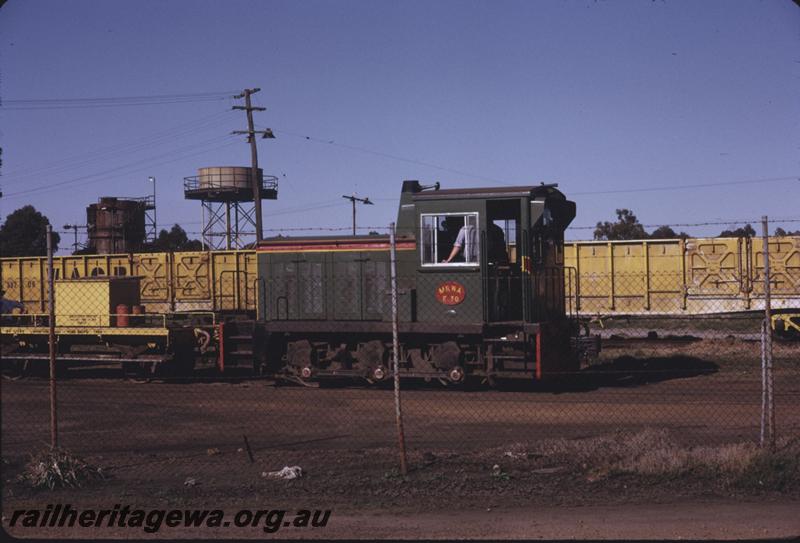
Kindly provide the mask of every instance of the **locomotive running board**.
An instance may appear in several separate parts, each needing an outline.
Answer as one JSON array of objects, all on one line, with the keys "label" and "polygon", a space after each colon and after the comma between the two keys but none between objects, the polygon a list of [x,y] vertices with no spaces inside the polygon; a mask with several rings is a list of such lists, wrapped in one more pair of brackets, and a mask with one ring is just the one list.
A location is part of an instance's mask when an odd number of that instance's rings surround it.
[{"label": "locomotive running board", "polygon": [[[117,357],[113,355],[103,356],[96,355],[92,356],[57,354],[56,361],[102,362],[108,363],[111,362],[139,362],[162,363],[169,362],[172,357],[168,357],[153,355],[147,355],[135,358],[129,358]],[[2,356],[3,361],[12,360],[18,361],[31,360],[49,360],[49,354],[45,353],[9,353]]]},{"label": "locomotive running board", "polygon": [[[322,321],[300,320],[276,320],[263,323],[264,329],[269,332],[282,333],[334,333],[338,334],[357,333],[379,333],[392,334],[392,322],[370,321],[332,321],[326,320]],[[398,327],[398,333],[444,334],[467,335],[482,335],[487,331],[487,326],[483,324],[444,324],[415,322],[417,323],[400,323]]]}]

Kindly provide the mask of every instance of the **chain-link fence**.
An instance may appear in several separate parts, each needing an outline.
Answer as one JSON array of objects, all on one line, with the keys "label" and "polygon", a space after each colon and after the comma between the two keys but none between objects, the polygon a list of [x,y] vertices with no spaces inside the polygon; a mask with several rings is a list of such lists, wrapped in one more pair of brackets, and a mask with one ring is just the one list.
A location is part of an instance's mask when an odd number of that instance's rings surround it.
[{"label": "chain-link fence", "polygon": [[[393,277],[388,238],[376,237],[374,247],[348,252],[279,252],[258,263],[270,269],[245,285],[229,279],[216,293],[223,298],[247,295],[258,300],[253,312],[151,311],[141,302],[139,278],[106,276],[53,281],[53,315],[15,312],[3,317],[2,456],[14,463],[51,442],[51,387],[57,387],[55,409],[59,445],[108,469],[132,492],[164,484],[201,479],[212,489],[253,484],[249,474],[299,464],[310,473],[327,474],[334,483],[372,469],[388,474],[398,467],[397,403],[393,383]],[[589,448],[594,441],[656,435],[684,448],[753,442],[800,438],[800,347],[797,314],[785,306],[764,329],[764,311],[730,311],[731,297],[688,294],[671,273],[588,274],[557,266],[537,268],[521,259],[483,267],[417,266],[417,253],[405,248],[397,242],[396,291],[397,354],[404,435],[411,469],[437,459],[496,451],[512,456],[559,440]],[[48,379],[51,346],[57,360],[54,380]],[[763,298],[752,297],[752,305],[763,309]],[[771,352],[771,376],[763,373]],[[775,394],[764,394],[771,378]],[[779,331],[771,345],[764,340]],[[52,321],[55,340],[48,339]]]}]

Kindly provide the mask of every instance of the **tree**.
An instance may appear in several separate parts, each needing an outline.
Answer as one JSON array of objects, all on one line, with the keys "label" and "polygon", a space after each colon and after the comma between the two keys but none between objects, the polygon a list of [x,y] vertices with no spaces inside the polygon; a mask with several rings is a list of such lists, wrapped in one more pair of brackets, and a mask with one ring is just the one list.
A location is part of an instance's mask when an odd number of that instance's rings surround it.
[{"label": "tree", "polygon": [[644,239],[648,237],[647,233],[631,210],[627,209],[616,209],[617,222],[612,223],[607,221],[603,222],[598,222],[594,231],[594,240],[621,240]]},{"label": "tree", "polygon": [[[47,250],[46,228],[50,224],[49,220],[32,206],[28,205],[16,210],[7,216],[3,224],[0,228],[0,255],[5,256],[46,256]],[[60,240],[60,236],[57,232],[53,232],[53,253],[57,250]]]},{"label": "tree", "polygon": [[779,237],[788,236],[800,236],[800,230],[794,231],[787,231],[780,227],[779,227],[775,229],[774,235]]},{"label": "tree", "polygon": [[154,242],[145,245],[144,250],[150,252],[196,251],[202,250],[202,243],[198,240],[190,240],[184,229],[175,223],[169,231],[162,229]]},{"label": "tree", "polygon": [[743,227],[736,228],[735,230],[725,230],[720,233],[718,237],[746,237],[748,238],[756,236],[756,232],[752,226],[748,223]]},{"label": "tree", "polygon": [[669,226],[664,225],[659,227],[652,232],[649,236],[650,239],[685,239],[689,237],[688,233],[683,232],[677,233]]}]

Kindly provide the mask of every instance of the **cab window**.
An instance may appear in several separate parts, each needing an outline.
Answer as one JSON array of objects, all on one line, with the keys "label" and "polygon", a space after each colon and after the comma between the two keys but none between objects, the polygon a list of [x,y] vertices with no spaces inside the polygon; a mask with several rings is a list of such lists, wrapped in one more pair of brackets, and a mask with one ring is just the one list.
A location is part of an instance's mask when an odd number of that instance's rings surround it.
[{"label": "cab window", "polygon": [[421,266],[478,266],[480,261],[479,246],[478,213],[447,213],[443,214],[421,214]]}]

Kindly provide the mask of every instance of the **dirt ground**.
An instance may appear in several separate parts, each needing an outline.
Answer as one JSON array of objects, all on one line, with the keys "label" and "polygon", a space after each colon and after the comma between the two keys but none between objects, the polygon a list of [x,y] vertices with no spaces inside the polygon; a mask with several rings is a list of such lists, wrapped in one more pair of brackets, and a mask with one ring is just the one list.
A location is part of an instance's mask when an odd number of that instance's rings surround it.
[{"label": "dirt ground", "polygon": [[[657,540],[702,539],[725,540],[771,540],[796,538],[800,532],[800,522],[795,515],[800,502],[744,501],[702,499],[688,502],[615,505],[561,506],[519,504],[506,508],[447,509],[418,513],[386,509],[378,511],[335,509],[326,527],[309,529],[287,528],[276,533],[274,537],[282,539],[441,539],[445,540],[462,539],[538,539],[551,540],[572,539]],[[250,527],[237,529],[211,528],[180,528],[166,529],[155,534],[119,529],[93,529],[77,528],[60,530],[57,534],[48,529],[9,530],[14,537],[54,538],[93,538],[180,539],[209,538],[266,539],[263,529]]]},{"label": "dirt ground", "polygon": [[[103,469],[107,478],[80,489],[32,490],[16,480],[29,455],[49,442],[48,383],[37,379],[2,383],[3,513],[57,502],[104,509],[118,503],[142,507],[243,509],[282,508],[332,509],[332,520],[327,528],[282,530],[278,537],[505,538],[732,538],[786,537],[800,533],[794,511],[800,501],[800,478],[726,478],[712,472],[670,477],[624,473],[605,468],[607,448],[579,450],[568,458],[547,452],[548,439],[574,443],[615,442],[639,431],[687,448],[758,441],[761,406],[760,367],[742,356],[743,344],[731,341],[705,347],[699,356],[687,356],[685,347],[660,348],[655,356],[648,346],[606,353],[611,362],[592,369],[567,384],[548,387],[496,390],[444,390],[428,384],[404,389],[402,399],[410,472],[405,478],[399,473],[392,391],[357,387],[325,389],[279,386],[268,380],[246,379],[131,384],[104,370],[74,371],[58,387],[60,445]],[[800,358],[789,352],[775,371],[778,434],[784,444],[800,439]],[[160,533],[161,537],[265,537],[258,529],[183,529]],[[104,532],[15,530],[13,536],[138,537],[146,534],[119,529]],[[262,473],[294,465],[303,467],[304,477],[290,481],[266,479]]]}]

